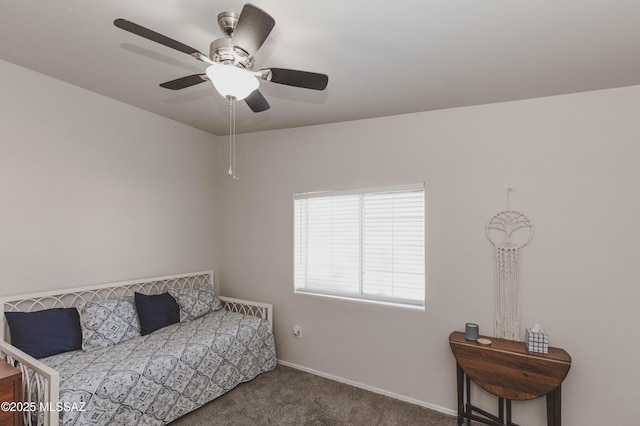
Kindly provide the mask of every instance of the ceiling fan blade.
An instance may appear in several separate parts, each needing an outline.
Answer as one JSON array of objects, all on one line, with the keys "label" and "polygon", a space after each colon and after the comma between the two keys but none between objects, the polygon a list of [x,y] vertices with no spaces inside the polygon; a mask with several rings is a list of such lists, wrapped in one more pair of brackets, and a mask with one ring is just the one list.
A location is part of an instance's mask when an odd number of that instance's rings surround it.
[{"label": "ceiling fan blade", "polygon": [[174,90],[178,90],[193,86],[209,80],[206,74],[195,74],[180,78],[160,84],[161,87],[168,89]]},{"label": "ceiling fan blade", "polygon": [[201,56],[206,56],[197,50],[191,47],[144,27],[127,20],[121,18],[114,20],[114,25],[122,29],[155,42],[190,55],[197,54]]},{"label": "ceiling fan blade", "polygon": [[267,13],[253,5],[246,3],[243,8],[232,36],[233,45],[244,49],[251,57],[257,52],[269,35],[275,24],[275,20]]},{"label": "ceiling fan blade", "polygon": [[298,87],[317,90],[323,90],[327,87],[328,81],[328,76],[324,74],[280,68],[270,68],[270,77],[268,80],[274,83]]},{"label": "ceiling fan blade", "polygon": [[268,110],[270,106],[268,102],[257,88],[248,96],[244,100],[247,104],[252,110],[252,111],[257,113]]}]

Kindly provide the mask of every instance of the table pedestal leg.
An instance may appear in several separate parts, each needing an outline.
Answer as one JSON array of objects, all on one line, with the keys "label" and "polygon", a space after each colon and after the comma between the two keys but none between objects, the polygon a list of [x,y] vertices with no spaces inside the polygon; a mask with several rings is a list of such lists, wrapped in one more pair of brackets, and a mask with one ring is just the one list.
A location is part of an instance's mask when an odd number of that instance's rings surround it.
[{"label": "table pedestal leg", "polygon": [[546,395],[547,407],[547,426],[561,426],[561,386],[559,386],[554,390]]},{"label": "table pedestal leg", "polygon": [[464,390],[464,374],[463,370],[460,365],[456,362],[457,394],[457,402],[458,410],[457,425],[461,426],[463,422],[463,418],[464,404],[463,400]]}]

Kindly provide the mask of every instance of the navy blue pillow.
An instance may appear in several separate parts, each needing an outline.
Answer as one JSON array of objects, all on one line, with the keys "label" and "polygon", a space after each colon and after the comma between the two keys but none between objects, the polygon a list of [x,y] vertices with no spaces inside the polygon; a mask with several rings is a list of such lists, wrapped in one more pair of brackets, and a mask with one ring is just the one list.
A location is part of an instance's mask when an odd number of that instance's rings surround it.
[{"label": "navy blue pillow", "polygon": [[21,350],[37,359],[54,355],[65,352],[81,349],[82,341],[82,335],[79,318],[79,314],[76,308],[55,308],[31,312],[5,312],[11,335],[11,344]]},{"label": "navy blue pillow", "polygon": [[135,291],[134,298],[140,324],[141,332],[143,336],[151,333],[154,331],[172,324],[180,322],[180,311],[179,306],[175,299],[168,293],[156,295],[144,295]]}]

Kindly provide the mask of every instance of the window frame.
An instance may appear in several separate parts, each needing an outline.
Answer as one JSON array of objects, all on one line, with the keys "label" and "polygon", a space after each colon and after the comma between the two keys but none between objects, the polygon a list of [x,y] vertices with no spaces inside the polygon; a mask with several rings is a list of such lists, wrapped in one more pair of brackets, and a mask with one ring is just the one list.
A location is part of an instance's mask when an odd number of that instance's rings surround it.
[{"label": "window frame", "polygon": [[[424,310],[426,305],[426,192],[424,182],[398,185],[311,192],[301,192],[293,194],[293,251],[293,271],[294,293],[325,297],[396,306],[420,310]],[[364,233],[362,229],[367,217],[362,213],[363,197],[367,195],[389,193],[420,192],[421,196],[420,215],[422,222],[420,233],[421,241],[421,260],[418,264],[421,268],[421,274],[416,274],[421,282],[419,291],[423,294],[418,298],[406,298],[391,296],[380,296],[372,294],[367,294],[363,291],[364,275],[363,271],[365,243],[363,243]],[[319,286],[310,286],[306,279],[303,286],[299,286],[298,269],[298,260],[302,257],[298,252],[303,250],[299,245],[300,236],[298,228],[300,219],[296,217],[298,210],[298,200],[326,197],[343,196],[356,195],[360,196],[360,208],[361,212],[358,218],[360,237],[360,242],[358,247],[360,260],[358,274],[358,292],[333,290]],[[309,235],[307,227],[305,236]],[[393,287],[393,283],[389,287]]]}]

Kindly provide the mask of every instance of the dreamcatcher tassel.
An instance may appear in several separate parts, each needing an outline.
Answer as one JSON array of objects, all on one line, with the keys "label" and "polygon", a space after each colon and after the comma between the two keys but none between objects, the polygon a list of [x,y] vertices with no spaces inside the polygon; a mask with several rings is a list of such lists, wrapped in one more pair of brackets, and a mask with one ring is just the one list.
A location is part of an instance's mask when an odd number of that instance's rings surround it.
[{"label": "dreamcatcher tassel", "polygon": [[519,292],[518,269],[519,251],[519,247],[510,247],[498,246],[496,249],[496,273],[497,293],[495,323],[496,337],[504,338],[512,340],[520,340]]}]

